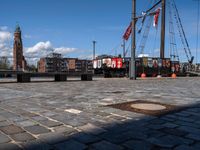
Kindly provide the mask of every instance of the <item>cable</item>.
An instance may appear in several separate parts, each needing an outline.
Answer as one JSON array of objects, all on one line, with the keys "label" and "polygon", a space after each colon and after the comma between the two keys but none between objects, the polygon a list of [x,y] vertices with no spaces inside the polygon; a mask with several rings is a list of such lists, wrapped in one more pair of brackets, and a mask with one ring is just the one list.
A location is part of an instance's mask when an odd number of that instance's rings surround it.
[{"label": "cable", "polygon": [[198,48],[199,34],[199,16],[200,6],[199,7],[200,2],[199,4],[200,0],[198,0],[198,6],[197,19],[197,33],[196,46],[196,63],[197,65],[198,52]]}]

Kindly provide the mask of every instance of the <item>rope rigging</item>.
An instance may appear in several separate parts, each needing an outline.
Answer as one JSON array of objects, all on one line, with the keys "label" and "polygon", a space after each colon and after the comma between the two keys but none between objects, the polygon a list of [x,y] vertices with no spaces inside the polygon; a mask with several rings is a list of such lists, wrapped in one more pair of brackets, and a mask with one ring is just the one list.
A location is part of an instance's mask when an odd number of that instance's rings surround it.
[{"label": "rope rigging", "polygon": [[176,22],[179,33],[179,35],[181,39],[182,45],[184,46],[184,50],[189,63],[192,64],[194,59],[194,56],[192,56],[191,51],[189,47],[189,45],[184,31],[182,23],[180,17],[179,13],[174,0],[172,0],[171,7],[172,5],[174,15]]},{"label": "rope rigging", "polygon": [[169,41],[169,45],[170,51],[169,49],[170,54],[170,58],[174,61],[177,61],[175,60],[179,61],[179,57],[177,47],[175,35],[174,29],[174,25],[172,16],[171,3],[172,2],[168,1],[169,15],[169,38],[170,36]]}]

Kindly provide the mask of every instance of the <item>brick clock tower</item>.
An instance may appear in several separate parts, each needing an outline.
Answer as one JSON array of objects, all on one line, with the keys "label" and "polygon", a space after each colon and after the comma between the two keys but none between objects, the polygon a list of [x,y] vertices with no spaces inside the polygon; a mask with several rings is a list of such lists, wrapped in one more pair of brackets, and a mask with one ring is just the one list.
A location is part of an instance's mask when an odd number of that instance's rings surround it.
[{"label": "brick clock tower", "polygon": [[23,45],[21,35],[21,30],[19,26],[20,25],[17,25],[15,30],[14,37],[13,53],[13,70],[16,71],[22,71],[26,70],[26,61],[23,55]]}]

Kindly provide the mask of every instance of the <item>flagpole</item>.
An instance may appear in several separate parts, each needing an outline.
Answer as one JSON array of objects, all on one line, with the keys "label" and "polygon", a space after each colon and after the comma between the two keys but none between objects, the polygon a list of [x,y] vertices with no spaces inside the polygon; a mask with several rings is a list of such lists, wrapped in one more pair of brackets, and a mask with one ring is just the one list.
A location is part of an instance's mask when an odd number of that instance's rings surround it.
[{"label": "flagpole", "polygon": [[132,0],[132,40],[131,44],[132,42],[131,49],[131,60],[129,72],[131,81],[132,80],[136,80],[136,70],[135,61],[135,57],[136,43],[135,45],[136,38],[136,34],[135,30],[136,26],[136,0]]},{"label": "flagpole", "polygon": [[92,41],[93,43],[93,61],[95,58],[95,53],[96,45],[96,41]]},{"label": "flagpole", "polygon": [[166,0],[162,0],[162,14],[161,29],[161,37],[160,52],[160,57],[161,59],[165,58],[165,17],[166,5],[165,7],[166,3]]}]

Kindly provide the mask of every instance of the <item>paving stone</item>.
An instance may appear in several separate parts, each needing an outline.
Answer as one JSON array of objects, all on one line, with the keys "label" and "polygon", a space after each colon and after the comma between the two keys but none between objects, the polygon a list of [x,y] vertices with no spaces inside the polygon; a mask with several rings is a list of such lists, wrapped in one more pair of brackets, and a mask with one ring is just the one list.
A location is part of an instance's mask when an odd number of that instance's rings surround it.
[{"label": "paving stone", "polygon": [[96,136],[89,134],[88,134],[81,132],[82,133],[77,133],[73,135],[72,134],[72,138],[73,138],[78,141],[85,144],[96,143],[94,142],[100,141],[100,138]]},{"label": "paving stone", "polygon": [[187,126],[180,126],[178,129],[191,133],[198,134],[200,134],[200,129],[195,128]]},{"label": "paving stone", "polygon": [[11,141],[11,139],[7,136],[1,133],[0,134],[0,144],[5,143],[7,143]]},{"label": "paving stone", "polygon": [[165,139],[161,138],[163,139],[159,138],[150,138],[146,140],[151,143],[161,147],[170,148],[174,147],[177,143],[173,140],[169,139]]},{"label": "paving stone", "polygon": [[185,145],[181,145],[177,146],[174,150],[195,150],[195,149],[189,146]]},{"label": "paving stone", "polygon": [[120,133],[113,133],[111,130],[110,132],[106,132],[106,133],[100,135],[99,137],[106,140],[107,141],[111,142],[112,143],[119,144],[125,142],[125,141],[130,139],[134,136],[131,134],[128,135],[126,132],[122,133],[124,132]]},{"label": "paving stone", "polygon": [[33,117],[30,118],[36,121],[47,120],[47,118],[42,116],[35,116]]},{"label": "paving stone", "polygon": [[167,122],[168,123],[162,124],[163,127],[170,128],[175,128],[179,125],[176,124]]},{"label": "paving stone", "polygon": [[68,134],[73,133],[78,131],[74,129],[75,128],[65,126],[61,125],[63,126],[58,126],[53,128],[54,132],[59,133]]},{"label": "paving stone", "polygon": [[131,150],[151,150],[153,146],[153,145],[147,142],[139,140],[130,140],[126,142],[122,145]]},{"label": "paving stone", "polygon": [[147,126],[148,128],[157,130],[165,128],[163,127],[165,126],[154,124],[148,124]]},{"label": "paving stone", "polygon": [[53,121],[51,120],[41,120],[43,121],[39,121],[39,123],[45,126],[49,127],[53,127],[62,125],[62,123]]},{"label": "paving stone", "polygon": [[39,136],[39,139],[45,143],[52,145],[63,142],[64,141],[68,140],[68,137],[67,137],[60,133],[54,133],[50,132],[50,133],[43,134]]},{"label": "paving stone", "polygon": [[127,133],[127,138],[128,136],[136,140],[146,140],[148,136],[147,135],[144,131],[136,130],[133,130],[125,132],[125,136]]},{"label": "paving stone", "polygon": [[16,141],[19,142],[23,142],[30,141],[35,139],[31,134],[24,132],[22,133],[20,133],[11,135],[11,138]]},{"label": "paving stone", "polygon": [[188,134],[188,132],[175,128],[176,129],[168,128],[164,128],[166,129],[162,129],[162,131],[168,134],[174,135],[177,136],[186,136],[184,135]]},{"label": "paving stone", "polygon": [[148,122],[151,124],[163,124],[167,121],[165,121],[161,119],[154,119]]},{"label": "paving stone", "polygon": [[59,150],[83,150],[87,148],[87,146],[86,145],[81,143],[74,140],[68,140],[68,141],[61,143],[55,145],[56,149]]},{"label": "paving stone", "polygon": [[65,109],[65,111],[73,114],[80,114],[82,111],[75,109]]},{"label": "paving stone", "polygon": [[146,131],[145,130],[145,134],[150,137],[158,138],[165,135],[163,132],[161,132],[163,129],[160,131],[151,129]]},{"label": "paving stone", "polygon": [[14,117],[8,119],[11,121],[16,122],[27,120],[27,118],[16,116],[18,117]]},{"label": "paving stone", "polygon": [[92,149],[99,150],[122,150],[123,148],[122,147],[111,143],[106,141],[100,141],[100,142],[90,145],[91,150]]},{"label": "paving stone", "polygon": [[26,112],[21,114],[23,116],[29,117],[33,117],[38,116],[37,114],[29,112]]},{"label": "paving stone", "polygon": [[165,136],[158,138],[151,138],[147,140],[153,144],[157,145],[161,147],[167,148],[171,148],[177,145],[182,144],[183,144],[183,143],[188,145],[193,143],[193,141],[188,139],[176,136],[169,135]]},{"label": "paving stone", "polygon": [[176,113],[176,115],[184,117],[188,117],[192,114],[187,113],[187,111],[183,111]]},{"label": "paving stone", "polygon": [[195,128],[198,128],[200,126],[194,123],[196,122],[191,123],[191,122],[180,121],[176,121],[173,123],[183,126],[187,126]]},{"label": "paving stone", "polygon": [[1,122],[0,123],[0,127],[8,126],[12,124],[12,123],[7,121],[3,121]]},{"label": "paving stone", "polygon": [[6,117],[0,116],[0,117],[0,122],[7,120],[4,118]]},{"label": "paving stone", "polygon": [[36,125],[35,126],[31,126],[25,127],[25,131],[26,130],[31,133],[34,134],[41,134],[45,133],[50,132],[50,130],[42,126]]},{"label": "paving stone", "polygon": [[0,144],[0,150],[22,150],[18,145],[11,143],[3,143],[5,144]]},{"label": "paving stone", "polygon": [[105,132],[107,131],[102,128],[96,126],[92,124],[89,123],[83,126],[77,127],[80,129],[85,132],[96,135],[100,134],[104,132]]},{"label": "paving stone", "polygon": [[194,122],[195,120],[196,119],[192,119],[190,116],[190,118],[186,117],[178,117],[178,120],[181,120],[187,122]]},{"label": "paving stone", "polygon": [[7,111],[6,112],[0,113],[0,115],[4,117],[5,118],[9,119],[10,118],[17,117],[19,116],[15,114]]},{"label": "paving stone", "polygon": [[197,142],[191,146],[197,150],[199,150],[200,148],[200,142]]},{"label": "paving stone", "polygon": [[45,112],[40,114],[43,116],[48,117],[50,117],[56,115],[56,113],[52,112]]},{"label": "paving stone", "polygon": [[16,124],[22,127],[33,126],[38,124],[38,123],[33,121],[27,120],[24,121],[16,122]]},{"label": "paving stone", "polygon": [[24,150],[54,150],[54,147],[44,143],[39,140],[34,140],[32,141],[31,141],[24,143],[21,144]]},{"label": "paving stone", "polygon": [[200,141],[200,134],[190,134],[185,137],[198,141]]},{"label": "paving stone", "polygon": [[172,122],[176,120],[175,118],[171,118],[166,116],[162,117],[161,118],[161,119],[169,122]]},{"label": "paving stone", "polygon": [[0,130],[6,134],[9,135],[20,133],[25,132],[23,129],[17,126],[13,125],[9,125],[9,126],[0,127]]}]

